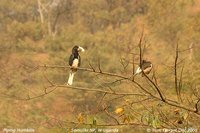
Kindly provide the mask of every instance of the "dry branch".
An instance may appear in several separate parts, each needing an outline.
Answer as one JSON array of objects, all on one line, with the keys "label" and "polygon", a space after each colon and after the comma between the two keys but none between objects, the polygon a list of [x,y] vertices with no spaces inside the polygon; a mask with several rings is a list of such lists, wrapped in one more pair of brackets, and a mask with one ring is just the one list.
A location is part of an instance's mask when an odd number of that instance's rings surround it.
[{"label": "dry branch", "polygon": [[[102,71],[103,72],[97,71],[93,71],[93,69],[87,68],[79,68],[81,67],[77,68],[79,70],[91,72],[99,74],[106,75],[108,76],[121,78],[132,82],[132,83],[136,85],[146,93],[146,94],[128,93],[121,93],[108,91],[97,89],[91,89],[87,88],[79,87],[64,85],[55,85],[55,87],[61,87],[74,89],[78,90],[89,91],[94,91],[98,92],[111,94],[116,95],[133,95],[144,96],[148,96],[148,95],[169,105],[172,106],[186,110],[190,112],[192,112],[198,115],[200,115],[200,113],[195,111],[197,110],[195,109],[190,108],[178,103],[177,102],[170,99],[161,97],[162,95],[159,89],[154,82],[150,79],[149,79],[147,75],[145,76],[149,81],[153,83],[153,85],[157,90],[160,95],[160,97],[158,97],[154,95],[151,93],[141,85],[138,83],[134,81],[128,77],[121,75],[113,73],[106,72]],[[71,68],[70,66],[66,66],[52,65],[41,65],[37,68],[41,67],[48,68],[58,68],[62,69],[67,68]]]},{"label": "dry branch", "polygon": [[[157,83],[155,83],[145,74],[143,70],[142,69],[142,74],[149,80],[147,81],[151,81],[149,82],[154,86],[158,93],[162,101],[165,101],[165,97],[164,99],[162,92],[161,94],[161,91],[157,85],[155,84]],[[142,63],[143,55],[142,46],[143,32],[142,32],[139,42],[138,46],[139,46],[140,61],[140,68],[142,68]]]}]

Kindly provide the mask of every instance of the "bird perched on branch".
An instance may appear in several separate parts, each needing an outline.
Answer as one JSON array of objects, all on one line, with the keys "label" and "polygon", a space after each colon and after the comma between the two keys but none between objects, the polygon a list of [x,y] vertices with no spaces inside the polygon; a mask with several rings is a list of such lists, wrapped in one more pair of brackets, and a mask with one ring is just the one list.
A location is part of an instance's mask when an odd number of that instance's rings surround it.
[{"label": "bird perched on branch", "polygon": [[[151,71],[153,67],[152,63],[150,61],[142,60],[141,64],[142,65],[138,67],[134,75],[135,76],[143,72],[142,71],[142,69],[145,74],[149,74]],[[141,67],[141,68],[140,69],[140,67]],[[142,75],[143,77],[143,74]]]},{"label": "bird perched on branch", "polygon": [[71,67],[71,69],[69,75],[68,81],[68,85],[72,85],[73,83],[73,79],[78,67],[81,65],[81,58],[79,54],[79,52],[83,52],[85,51],[84,48],[83,48],[79,46],[74,46],[72,50],[72,54],[70,56],[69,60],[69,64]]}]

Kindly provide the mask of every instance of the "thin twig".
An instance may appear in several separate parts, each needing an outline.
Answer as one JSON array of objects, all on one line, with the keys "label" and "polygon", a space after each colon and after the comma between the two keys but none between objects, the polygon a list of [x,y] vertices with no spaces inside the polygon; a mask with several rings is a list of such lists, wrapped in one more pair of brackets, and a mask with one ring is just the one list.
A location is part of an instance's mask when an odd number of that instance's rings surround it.
[{"label": "thin twig", "polygon": [[178,81],[177,70],[177,64],[179,56],[178,49],[178,44],[177,42],[175,56],[174,69],[174,78],[175,88],[177,96],[177,99],[180,100],[179,93]]},{"label": "thin twig", "polygon": [[104,93],[101,99],[100,100],[97,105],[97,109],[99,109],[100,106],[107,93]]},{"label": "thin twig", "polygon": [[148,96],[144,94],[134,93],[124,93],[126,92],[122,93],[116,92],[103,90],[101,89],[93,89],[81,87],[78,87],[66,85],[55,85],[56,87],[69,88],[78,90],[87,91],[92,91],[104,93],[116,95],[129,95],[144,96]]},{"label": "thin twig", "polygon": [[99,58],[98,61],[98,68],[100,73],[102,73],[101,67],[101,63]]},{"label": "thin twig", "polygon": [[179,97],[182,103],[182,101],[181,92],[183,79],[182,74],[183,76],[184,64],[181,70],[179,82]]},{"label": "thin twig", "polygon": [[200,103],[200,97],[195,104],[195,112],[199,112],[198,105],[199,101]]},{"label": "thin twig", "polygon": [[95,70],[93,66],[91,65],[90,60],[88,63],[90,67],[93,71],[94,73],[95,71]]},{"label": "thin twig", "polygon": [[116,119],[118,118],[116,118],[112,115],[106,110],[104,110],[107,115],[114,120],[117,124],[118,125],[121,123]]}]

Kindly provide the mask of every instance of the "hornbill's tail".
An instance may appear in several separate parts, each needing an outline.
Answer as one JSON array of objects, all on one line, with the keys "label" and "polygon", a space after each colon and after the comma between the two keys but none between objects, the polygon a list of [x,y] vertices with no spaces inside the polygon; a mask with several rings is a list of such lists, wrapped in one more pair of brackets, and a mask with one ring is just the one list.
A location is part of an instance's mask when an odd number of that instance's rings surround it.
[{"label": "hornbill's tail", "polygon": [[73,84],[73,80],[75,72],[71,71],[70,72],[68,80],[68,85],[72,85]]}]

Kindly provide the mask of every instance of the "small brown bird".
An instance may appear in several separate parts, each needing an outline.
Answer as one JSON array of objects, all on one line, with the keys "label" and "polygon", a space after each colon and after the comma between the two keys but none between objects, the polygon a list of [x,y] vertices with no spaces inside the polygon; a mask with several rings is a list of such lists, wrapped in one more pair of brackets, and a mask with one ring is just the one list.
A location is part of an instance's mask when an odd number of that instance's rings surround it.
[{"label": "small brown bird", "polygon": [[142,69],[145,74],[149,74],[151,71],[153,67],[153,65],[150,61],[142,60],[141,67],[142,68],[138,67],[134,75],[135,76],[143,72],[142,71]]}]

